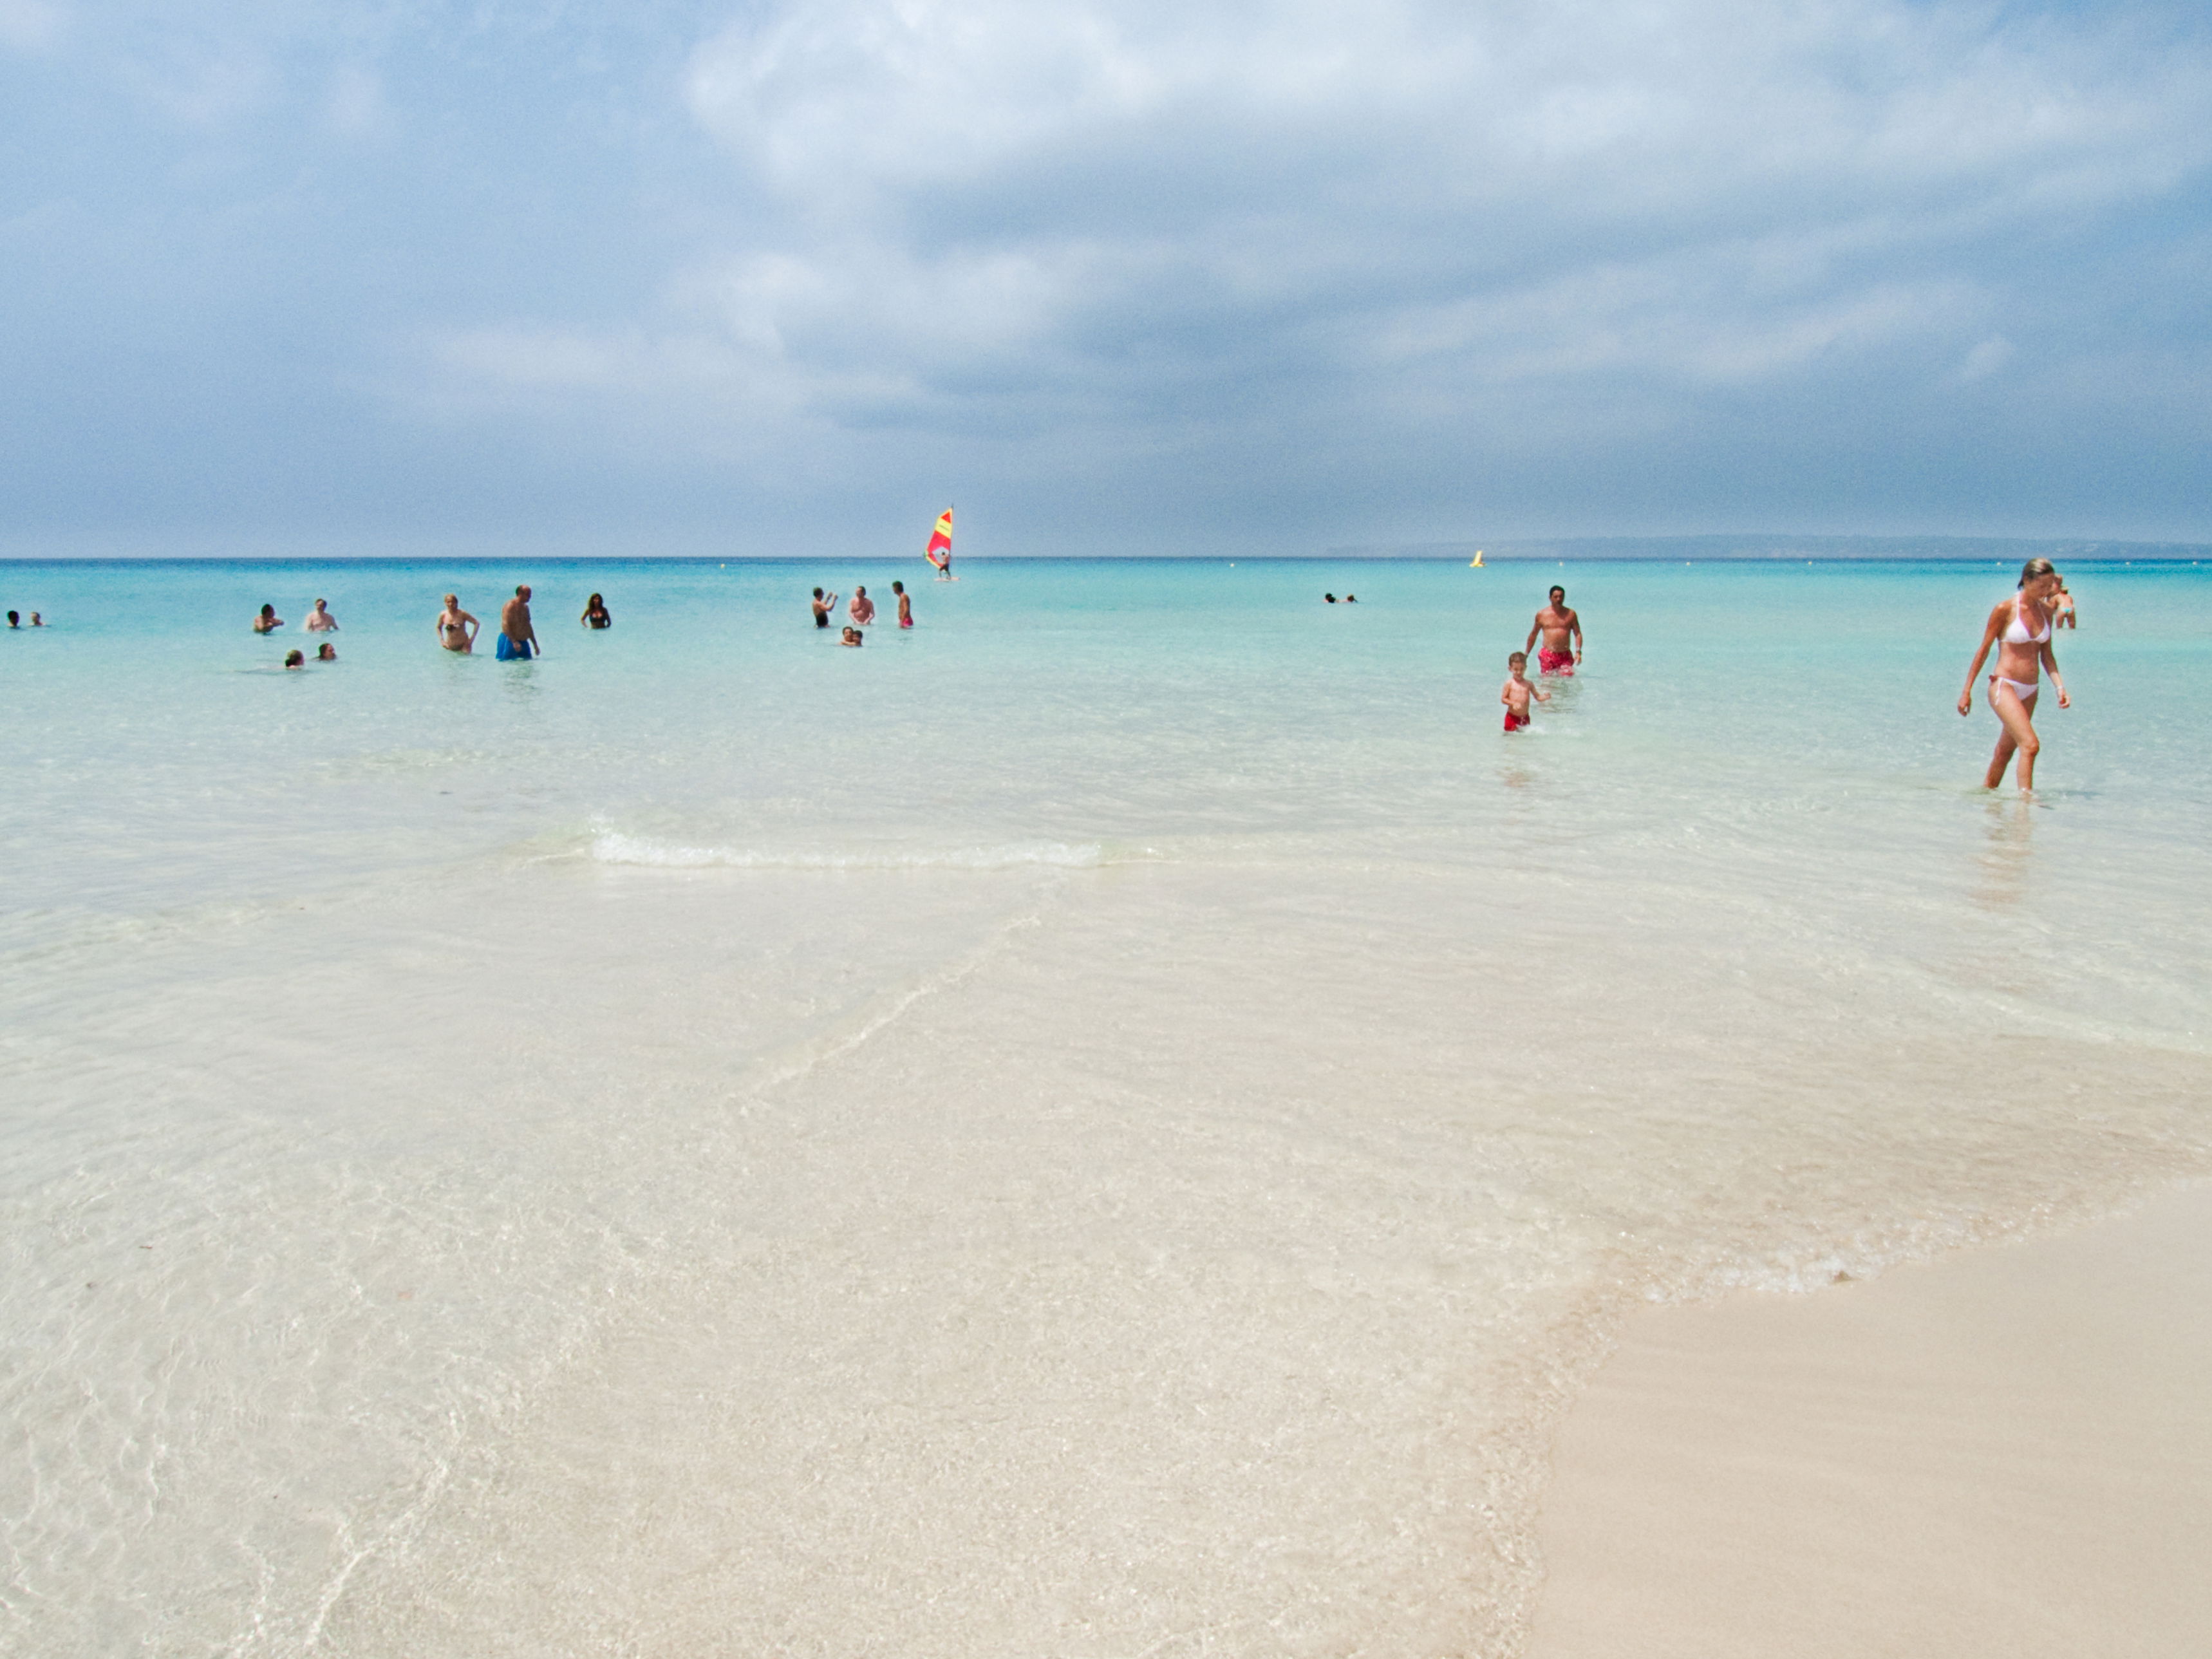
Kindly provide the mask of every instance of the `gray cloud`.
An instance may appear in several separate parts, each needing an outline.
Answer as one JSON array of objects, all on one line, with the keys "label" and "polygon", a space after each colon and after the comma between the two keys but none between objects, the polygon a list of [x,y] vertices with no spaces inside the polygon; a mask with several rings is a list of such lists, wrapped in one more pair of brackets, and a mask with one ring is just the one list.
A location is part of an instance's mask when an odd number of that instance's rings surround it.
[{"label": "gray cloud", "polygon": [[[13,420],[67,433],[70,408],[100,410],[117,337],[236,370],[195,422],[142,349],[137,429],[99,469],[72,449],[17,486],[33,517],[88,514],[94,496],[219,517],[225,486],[279,520],[460,526],[499,519],[708,538],[737,516],[787,532],[864,538],[949,494],[1010,551],[1122,546],[1139,503],[1147,549],[1445,537],[1753,528],[2203,536],[2209,40],[2189,9],[1673,0],[1657,4],[1015,4],[1012,0],[811,0],[744,9],[270,10],[207,33],[149,9],[96,51],[63,19],[4,72],[58,109],[98,106],[118,131],[104,157],[30,169],[71,184],[0,208],[0,240],[82,269],[103,247],[125,268],[38,305],[45,371],[14,393]],[[183,452],[220,481],[181,500],[172,473]],[[129,181],[125,169],[164,149],[166,190]]]}]

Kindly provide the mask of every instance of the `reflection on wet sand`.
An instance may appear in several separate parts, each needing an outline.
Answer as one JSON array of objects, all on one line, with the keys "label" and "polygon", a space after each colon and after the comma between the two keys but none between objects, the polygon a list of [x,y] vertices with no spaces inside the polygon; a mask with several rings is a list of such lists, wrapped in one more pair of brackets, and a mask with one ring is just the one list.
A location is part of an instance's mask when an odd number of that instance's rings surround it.
[{"label": "reflection on wet sand", "polygon": [[1984,850],[1975,861],[1978,878],[1970,894],[1974,903],[1985,909],[2007,913],[2020,908],[2033,872],[2033,805],[2025,799],[1992,799],[1988,804]]}]

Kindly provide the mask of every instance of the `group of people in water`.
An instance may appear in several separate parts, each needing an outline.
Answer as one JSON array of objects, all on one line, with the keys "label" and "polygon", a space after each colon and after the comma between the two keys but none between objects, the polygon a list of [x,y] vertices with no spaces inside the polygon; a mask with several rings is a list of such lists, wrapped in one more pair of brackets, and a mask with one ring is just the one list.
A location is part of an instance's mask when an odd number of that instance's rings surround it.
[{"label": "group of people in water", "polygon": [[[495,656],[499,660],[530,660],[544,653],[536,635],[531,610],[532,587],[525,583],[517,586],[513,596],[502,604],[499,634],[495,636]],[[440,643],[447,651],[460,654],[471,654],[481,628],[477,618],[460,607],[456,593],[443,595],[443,608],[434,626]],[[591,592],[579,619],[580,627],[601,631],[612,626],[612,618],[601,593]]]},{"label": "group of people in water", "polygon": [[[8,627],[11,629],[20,629],[22,625],[21,617],[17,610],[10,609],[5,612]],[[29,613],[29,625],[33,628],[42,628],[46,625],[40,611],[33,611]]]},{"label": "group of people in water", "polygon": [[[1996,790],[2017,760],[2016,780],[2021,791],[2031,792],[2040,743],[2033,721],[2045,672],[2048,673],[2061,709],[2072,706],[2055,659],[2054,634],[2077,627],[2075,600],[2050,559],[2035,557],[2023,565],[2014,595],[1992,607],[1957,703],[1960,716],[1971,714],[1975,681],[1995,648],[1997,664],[1988,678],[1987,702],[2000,721],[2000,734],[1984,780],[1984,788]],[[1530,726],[1533,703],[1550,701],[1552,694],[1528,680],[1527,649],[1537,647],[1540,677],[1571,678],[1583,660],[1583,634],[1578,613],[1566,605],[1565,587],[1554,585],[1535,617],[1523,648],[1510,654],[1499,701],[1504,706],[1504,731],[1510,733]]]},{"label": "group of people in water", "polygon": [[1566,605],[1565,588],[1556,584],[1549,590],[1547,605],[1535,616],[1522,649],[1508,655],[1508,678],[1501,688],[1500,701],[1505,708],[1503,730],[1510,734],[1532,724],[1531,702],[1549,702],[1552,694],[1535,686],[1527,678],[1528,649],[1542,639],[1538,659],[1540,676],[1572,678],[1583,659],[1583,634],[1578,613]]},{"label": "group of people in water", "polygon": [[[874,623],[878,610],[873,601],[868,598],[865,586],[857,586],[848,605],[848,623],[842,628],[838,643],[842,647],[859,647],[865,644],[865,629]],[[811,591],[811,610],[814,625],[819,630],[831,627],[831,617],[840,596],[817,586]],[[914,628],[911,598],[902,580],[893,580],[892,590],[896,603],[896,625],[903,630]]]},{"label": "group of people in water", "polygon": [[[503,604],[495,654],[501,660],[527,660],[543,653],[535,634],[530,607],[532,589],[525,583]],[[448,592],[434,626],[436,637],[445,650],[461,654],[471,654],[481,628],[477,618],[460,607],[457,594]],[[588,629],[605,629],[613,621],[600,592],[591,593],[579,622]],[[337,632],[340,626],[323,598],[316,598],[303,626],[310,633]],[[270,604],[264,603],[252,622],[252,632],[264,636],[289,625]],[[301,650],[288,651],[283,665],[287,669],[302,668],[309,660]],[[325,640],[319,647],[313,661],[336,662],[335,647]]]},{"label": "group of people in water", "polygon": [[[1995,790],[2015,763],[2019,788],[2031,791],[2040,743],[2033,721],[2046,672],[2061,708],[2072,706],[2054,654],[2055,634],[2076,626],[2074,599],[2050,560],[2038,557],[2024,564],[2014,594],[1991,609],[1956,707],[1961,717],[1971,714],[1975,680],[1995,650],[1996,665],[1988,678],[1987,700],[2002,728],[1983,785]],[[1528,677],[1528,652],[1534,649],[1539,678],[1572,678],[1584,659],[1584,629],[1562,586],[1553,586],[1520,650],[1510,653],[1499,694],[1506,733],[1530,726],[1534,704],[1550,701],[1553,695]],[[502,605],[495,655],[501,660],[528,660],[543,654],[531,614],[532,587],[525,583]],[[439,643],[448,652],[472,653],[481,625],[449,592],[434,625]],[[864,586],[855,586],[838,643],[858,648],[878,613]],[[829,629],[841,595],[814,587],[811,610],[816,629]],[[592,592],[579,618],[582,627],[605,629],[613,622],[601,593]],[[335,633],[339,628],[325,599],[317,598],[303,625],[309,633]],[[891,583],[898,628],[913,629],[912,600],[902,580]],[[264,603],[252,624],[264,636],[288,625]],[[283,659],[286,669],[302,668],[308,659],[295,649]],[[336,648],[325,640],[313,660],[336,662]],[[1326,603],[1357,604],[1355,596],[1328,593]],[[6,612],[10,629],[21,626],[18,611]],[[30,626],[46,625],[34,611]]]},{"label": "group of people in water", "polygon": [[[303,626],[310,633],[338,632],[338,623],[329,611],[325,599],[315,599]],[[289,624],[276,615],[273,604],[264,603],[253,620],[252,632],[265,636]],[[283,665],[287,670],[303,669],[308,660],[301,649],[287,651]],[[326,640],[319,645],[313,661],[328,663],[338,660],[334,646]]]}]

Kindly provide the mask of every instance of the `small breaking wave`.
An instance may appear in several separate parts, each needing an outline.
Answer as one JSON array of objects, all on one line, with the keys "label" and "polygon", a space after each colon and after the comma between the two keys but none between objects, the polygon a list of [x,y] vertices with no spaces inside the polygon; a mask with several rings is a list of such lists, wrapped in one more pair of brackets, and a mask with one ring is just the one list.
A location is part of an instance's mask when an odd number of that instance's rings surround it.
[{"label": "small breaking wave", "polygon": [[937,851],[853,848],[827,851],[688,845],[612,830],[600,830],[592,837],[587,856],[599,863],[668,868],[729,868],[849,870],[945,869],[993,870],[1030,866],[1090,868],[1106,862],[1104,850],[1099,844],[1033,842]]}]

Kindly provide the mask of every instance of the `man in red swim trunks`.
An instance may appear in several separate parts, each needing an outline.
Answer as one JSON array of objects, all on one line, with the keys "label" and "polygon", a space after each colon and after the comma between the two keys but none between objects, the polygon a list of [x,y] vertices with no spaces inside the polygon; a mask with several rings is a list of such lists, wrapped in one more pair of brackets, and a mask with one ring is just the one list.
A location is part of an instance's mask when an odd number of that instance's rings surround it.
[{"label": "man in red swim trunks", "polygon": [[1523,648],[1536,647],[1540,634],[1544,642],[1538,653],[1540,672],[1547,676],[1572,676],[1583,659],[1583,633],[1577,613],[1565,605],[1565,589],[1556,585],[1550,589],[1547,607],[1536,614]]}]

